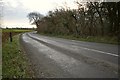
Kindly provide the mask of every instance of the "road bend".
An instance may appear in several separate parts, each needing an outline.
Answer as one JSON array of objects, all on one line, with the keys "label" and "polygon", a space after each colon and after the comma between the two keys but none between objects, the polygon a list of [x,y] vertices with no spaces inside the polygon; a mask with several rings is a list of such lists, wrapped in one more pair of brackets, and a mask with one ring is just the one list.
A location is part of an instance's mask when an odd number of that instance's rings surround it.
[{"label": "road bend", "polygon": [[82,41],[71,40],[59,38],[45,36],[37,34],[34,32],[29,32],[31,33],[26,33],[22,34],[20,38],[20,42],[24,49],[30,61],[35,72],[35,76],[38,78],[118,78],[118,45],[105,44],[101,43],[86,42]]}]

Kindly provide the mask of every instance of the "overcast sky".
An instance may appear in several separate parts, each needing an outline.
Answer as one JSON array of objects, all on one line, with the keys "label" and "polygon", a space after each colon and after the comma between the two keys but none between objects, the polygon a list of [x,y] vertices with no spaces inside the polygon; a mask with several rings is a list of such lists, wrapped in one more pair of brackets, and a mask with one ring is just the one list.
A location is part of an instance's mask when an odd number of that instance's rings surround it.
[{"label": "overcast sky", "polygon": [[29,12],[37,11],[38,12],[44,15],[47,15],[48,11],[53,10],[56,8],[59,8],[60,6],[64,6],[65,2],[68,4],[66,5],[72,9],[75,8],[77,8],[76,4],[73,2],[76,0],[4,0],[2,1],[3,3],[3,26],[6,27],[34,27],[34,26],[29,24],[29,21],[27,17],[26,17]]},{"label": "overcast sky", "polygon": [[[29,24],[29,21],[27,17],[26,17],[28,13],[33,12],[33,11],[38,12],[44,15],[47,15],[48,11],[53,10],[56,8],[59,8],[60,6],[64,6],[66,1],[67,6],[71,8],[72,9],[73,9],[77,8],[77,4],[76,6],[75,1],[88,1],[86,0],[0,0],[0,10],[0,14],[2,13],[3,15],[2,19],[1,21],[0,19],[0,24],[2,20],[3,25],[3,27],[35,27],[35,24],[34,26]],[[120,1],[118,0],[108,0],[111,1]],[[95,1],[93,0],[88,0],[91,1]],[[3,4],[3,7],[1,7],[2,6]],[[1,14],[0,17],[1,19]],[[103,1],[105,0],[101,0]],[[1,11],[2,9],[2,12]]]}]

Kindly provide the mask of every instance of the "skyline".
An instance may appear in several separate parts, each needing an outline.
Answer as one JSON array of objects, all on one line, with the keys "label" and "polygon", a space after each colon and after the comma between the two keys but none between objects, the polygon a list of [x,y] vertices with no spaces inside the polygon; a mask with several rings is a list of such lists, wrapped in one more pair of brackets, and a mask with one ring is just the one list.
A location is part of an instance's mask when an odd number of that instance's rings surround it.
[{"label": "skyline", "polygon": [[[66,7],[65,6],[66,3],[67,7],[70,7],[70,9],[75,9],[77,8],[77,4],[75,4],[75,1],[79,1],[84,2],[82,3],[89,1],[87,0],[82,1],[84,0],[0,0],[0,24],[0,26],[2,22],[2,27],[14,27],[12,28],[19,27],[23,27],[27,28],[28,26],[28,28],[37,27],[34,25],[30,25],[29,21],[27,17],[27,14],[31,12],[38,12],[44,15],[44,16],[47,15],[48,11],[55,10],[53,9],[60,8],[62,5],[62,7]],[[111,2],[116,2],[120,0],[118,0],[108,0]],[[99,1],[109,1],[107,0],[96,0]],[[93,0],[88,0],[91,1],[95,1]]]},{"label": "skyline", "polygon": [[50,11],[60,7],[61,6],[63,6],[63,8],[66,1],[67,6],[71,8],[72,9],[73,9],[77,8],[76,4],[73,2],[76,0],[50,0],[52,1],[48,0],[43,0],[45,1],[39,0],[6,0],[2,1],[3,3],[3,12],[2,23],[3,23],[2,27],[6,28],[7,27],[9,28],[14,27],[12,28],[19,27],[23,27],[27,28],[26,27],[30,28],[32,27],[36,27],[35,25],[31,25],[30,26],[29,21],[27,17],[27,14],[31,12],[38,12],[44,15],[44,16],[47,15],[48,11]]}]

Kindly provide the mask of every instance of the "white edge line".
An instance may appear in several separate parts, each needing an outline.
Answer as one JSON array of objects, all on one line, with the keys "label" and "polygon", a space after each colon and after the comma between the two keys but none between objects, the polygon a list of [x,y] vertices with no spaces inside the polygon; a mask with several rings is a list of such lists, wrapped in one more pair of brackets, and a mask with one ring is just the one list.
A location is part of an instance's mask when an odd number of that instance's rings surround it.
[{"label": "white edge line", "polygon": [[93,49],[92,49],[81,47],[81,48],[92,51],[102,53],[107,54],[118,57],[119,55],[111,53],[101,51]]}]

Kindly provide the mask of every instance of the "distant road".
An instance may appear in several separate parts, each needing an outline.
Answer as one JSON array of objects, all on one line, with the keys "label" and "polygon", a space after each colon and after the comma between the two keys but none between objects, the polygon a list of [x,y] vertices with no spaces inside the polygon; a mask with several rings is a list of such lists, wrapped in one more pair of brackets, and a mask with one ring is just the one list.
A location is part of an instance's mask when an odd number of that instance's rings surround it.
[{"label": "distant road", "polygon": [[27,55],[31,62],[33,69],[34,67],[36,77],[41,78],[81,78],[117,78],[118,76],[118,47],[117,45],[105,44],[99,43],[87,42],[72,40],[65,39],[59,38],[50,37],[39,35],[34,32],[30,32],[32,33],[26,33],[21,36],[21,43]]}]

